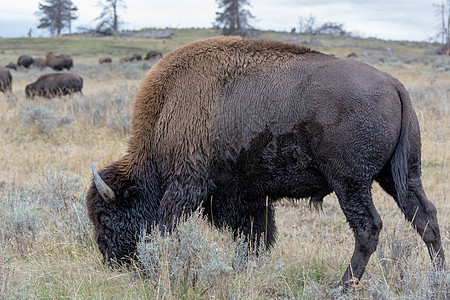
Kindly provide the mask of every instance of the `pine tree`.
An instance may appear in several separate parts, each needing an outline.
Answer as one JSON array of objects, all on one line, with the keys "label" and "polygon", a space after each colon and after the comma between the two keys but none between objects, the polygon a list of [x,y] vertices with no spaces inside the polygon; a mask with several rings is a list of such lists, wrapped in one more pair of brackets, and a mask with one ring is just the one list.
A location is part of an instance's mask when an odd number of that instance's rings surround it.
[{"label": "pine tree", "polygon": [[249,1],[247,0],[216,0],[219,6],[219,8],[224,10],[221,12],[216,12],[216,17],[215,28],[221,28],[224,35],[234,35],[247,36],[252,35],[254,31],[253,27],[249,25],[249,19],[253,19],[254,17],[249,10],[244,8],[246,6],[250,6]]},{"label": "pine tree", "polygon": [[77,19],[77,13],[78,9],[74,5],[71,0],[45,0],[39,3],[39,11],[36,12],[36,15],[41,16],[40,23],[37,28],[45,28],[49,30],[52,35],[60,36],[63,28],[69,27],[69,32],[71,32],[71,21]]}]

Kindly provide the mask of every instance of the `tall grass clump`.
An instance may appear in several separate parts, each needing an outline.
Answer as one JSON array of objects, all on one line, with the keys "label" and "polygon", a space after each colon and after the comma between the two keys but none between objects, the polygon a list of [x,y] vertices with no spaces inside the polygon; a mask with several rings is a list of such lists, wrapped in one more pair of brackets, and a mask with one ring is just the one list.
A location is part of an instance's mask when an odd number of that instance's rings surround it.
[{"label": "tall grass clump", "polygon": [[241,238],[234,241],[229,231],[224,229],[220,232],[213,228],[203,216],[201,212],[197,211],[184,220],[180,221],[172,233],[161,235],[157,227],[149,234],[144,234],[138,244],[138,258],[141,263],[145,280],[155,291],[159,296],[166,295],[170,298],[180,299],[185,297],[192,298],[199,296],[203,298],[229,298],[251,297],[263,293],[268,283],[276,277],[281,269],[278,264],[277,271],[272,270],[276,267],[269,263],[269,257],[262,249],[257,256],[255,251],[249,251],[246,243]]},{"label": "tall grass clump", "polygon": [[425,300],[432,299],[450,299],[450,270],[438,270],[431,264],[427,267],[417,263],[420,259],[418,254],[425,249],[418,244],[392,234],[386,241],[381,242],[377,250],[377,260],[382,274],[370,274],[369,284],[366,292],[372,297],[376,299],[421,299]]},{"label": "tall grass clump", "polygon": [[91,96],[76,97],[67,104],[67,109],[70,115],[80,123],[83,127],[88,128],[93,127],[106,128],[115,133],[120,134],[127,134],[130,129],[130,123],[132,108],[134,101],[134,97],[138,89],[136,85],[121,84],[115,87],[113,91],[104,91]]},{"label": "tall grass clump", "polygon": [[232,249],[224,244],[220,244],[214,237],[214,232],[200,215],[197,211],[184,222],[180,222],[172,234],[161,235],[156,227],[150,235],[144,235],[138,246],[139,258],[148,276],[154,284],[159,284],[163,294],[178,293],[182,295],[194,295],[202,291],[207,291],[212,287],[223,284],[228,280],[233,269],[231,264],[233,256]]},{"label": "tall grass clump", "polygon": [[418,115],[430,119],[435,119],[440,120],[448,117],[449,112],[450,100],[450,93],[447,84],[437,84],[435,85],[422,85],[414,87],[408,88],[414,107]]},{"label": "tall grass clump", "polygon": [[42,200],[42,196],[36,193],[31,189],[27,189],[17,186],[13,186],[0,189],[0,218],[1,225],[0,228],[0,244],[4,249],[9,248],[23,255],[30,250],[37,237],[43,229],[44,222],[42,214],[40,210]]},{"label": "tall grass clump", "polygon": [[85,195],[82,191],[83,186],[81,181],[81,177],[77,175],[66,176],[61,170],[47,170],[44,176],[44,180],[42,186],[43,202],[45,203],[48,226],[51,226],[54,234],[68,238],[73,237],[74,241],[83,243],[89,241],[90,225],[87,215]]},{"label": "tall grass clump", "polygon": [[36,127],[39,133],[46,135],[50,135],[55,132],[58,128],[63,126],[70,125],[73,120],[73,118],[69,116],[63,116],[61,117],[56,114],[53,109],[49,108],[45,106],[38,106],[24,112],[24,116],[23,121],[26,125],[30,125]]}]

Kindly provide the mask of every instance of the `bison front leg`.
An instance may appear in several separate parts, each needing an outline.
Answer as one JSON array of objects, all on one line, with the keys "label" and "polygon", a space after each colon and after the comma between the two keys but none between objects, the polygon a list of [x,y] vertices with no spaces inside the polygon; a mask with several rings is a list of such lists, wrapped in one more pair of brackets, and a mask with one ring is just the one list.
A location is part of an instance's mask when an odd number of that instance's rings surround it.
[{"label": "bison front leg", "polygon": [[340,285],[347,289],[351,287],[354,277],[359,281],[363,274],[370,257],[375,250],[377,246],[382,225],[382,221],[372,201],[370,183],[361,184],[356,182],[348,186],[339,188],[335,190],[341,207],[350,226],[354,230],[355,244],[354,251],[349,265],[340,281]]},{"label": "bison front leg", "polygon": [[232,227],[235,233],[235,238],[241,233],[243,234],[251,249],[256,251],[263,242],[268,249],[275,242],[276,226],[274,218],[274,214],[273,201],[266,201],[265,197],[257,196],[247,197],[242,200],[240,205],[237,205],[234,218],[234,222],[232,222]]}]

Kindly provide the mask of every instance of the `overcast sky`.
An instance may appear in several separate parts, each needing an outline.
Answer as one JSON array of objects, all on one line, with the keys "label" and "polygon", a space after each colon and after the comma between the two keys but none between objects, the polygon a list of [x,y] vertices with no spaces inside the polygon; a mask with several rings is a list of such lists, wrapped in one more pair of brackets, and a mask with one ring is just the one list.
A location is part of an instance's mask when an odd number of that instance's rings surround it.
[{"label": "overcast sky", "polygon": [[[439,3],[443,0],[353,0],[341,1],[319,0],[248,0],[252,5],[248,8],[255,17],[251,24],[258,29],[271,29],[281,31],[289,31],[294,27],[298,28],[299,18],[313,15],[318,22],[335,22],[345,24],[344,29],[358,34],[364,37],[374,37],[386,39],[424,41],[435,34],[437,21],[433,3]],[[156,28],[180,28],[193,27],[210,28],[215,18],[215,12],[219,10],[216,0],[125,0],[128,8],[122,15],[125,29]],[[0,0],[0,37],[26,37],[31,27],[33,36],[45,36],[49,34],[45,31],[36,29],[39,18],[34,14],[38,9],[39,0]],[[89,27],[95,27],[95,19],[100,13],[102,9],[97,6],[98,0],[72,0],[78,8],[78,19],[73,22],[73,32],[80,26]]]}]

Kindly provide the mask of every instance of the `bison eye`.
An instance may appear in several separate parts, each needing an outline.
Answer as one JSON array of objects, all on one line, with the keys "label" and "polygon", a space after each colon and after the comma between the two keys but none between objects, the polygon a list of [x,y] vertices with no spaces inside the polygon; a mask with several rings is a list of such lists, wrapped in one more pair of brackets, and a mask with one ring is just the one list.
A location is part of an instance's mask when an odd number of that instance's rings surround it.
[{"label": "bison eye", "polygon": [[104,214],[102,214],[99,218],[100,225],[101,224],[105,226],[108,226],[110,222],[110,217],[108,215]]}]

